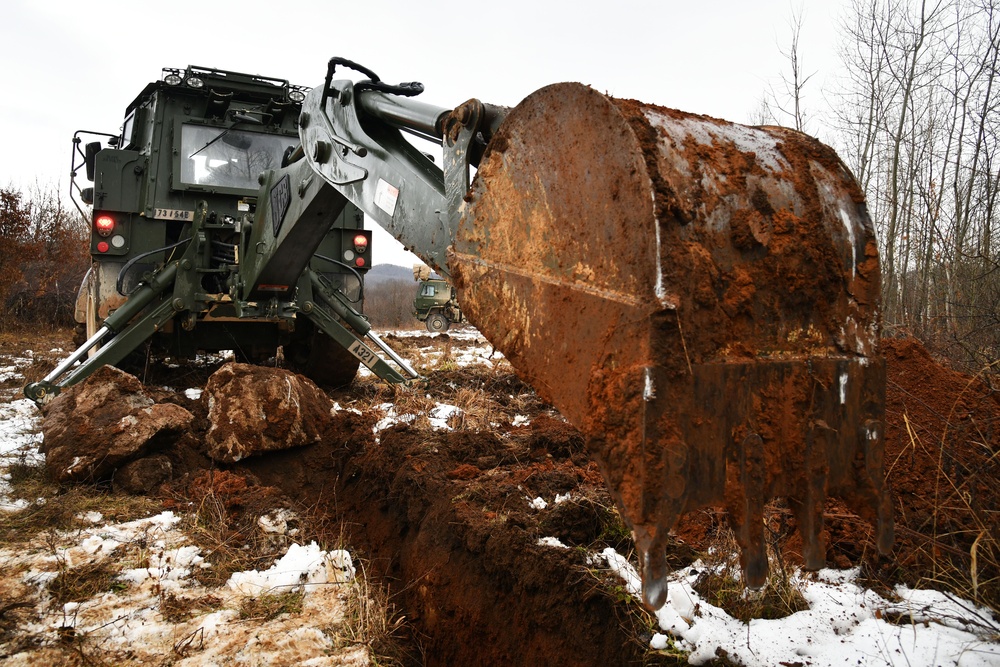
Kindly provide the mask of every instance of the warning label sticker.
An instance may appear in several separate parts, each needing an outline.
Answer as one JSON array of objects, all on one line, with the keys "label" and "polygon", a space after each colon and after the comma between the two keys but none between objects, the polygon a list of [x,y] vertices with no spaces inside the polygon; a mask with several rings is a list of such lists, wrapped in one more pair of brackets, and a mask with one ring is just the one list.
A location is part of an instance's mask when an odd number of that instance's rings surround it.
[{"label": "warning label sticker", "polygon": [[380,178],[377,184],[374,201],[374,204],[387,213],[391,218],[394,214],[399,193],[399,189]]}]

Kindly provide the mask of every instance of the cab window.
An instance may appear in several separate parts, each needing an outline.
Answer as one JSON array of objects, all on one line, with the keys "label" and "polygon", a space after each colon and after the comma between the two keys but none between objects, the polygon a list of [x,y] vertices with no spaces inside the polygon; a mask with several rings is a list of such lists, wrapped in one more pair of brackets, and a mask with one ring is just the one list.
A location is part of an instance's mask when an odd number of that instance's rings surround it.
[{"label": "cab window", "polygon": [[183,184],[253,190],[258,189],[258,176],[265,170],[278,168],[285,149],[298,143],[297,137],[265,134],[261,133],[185,124],[181,133],[181,171],[180,180]]}]

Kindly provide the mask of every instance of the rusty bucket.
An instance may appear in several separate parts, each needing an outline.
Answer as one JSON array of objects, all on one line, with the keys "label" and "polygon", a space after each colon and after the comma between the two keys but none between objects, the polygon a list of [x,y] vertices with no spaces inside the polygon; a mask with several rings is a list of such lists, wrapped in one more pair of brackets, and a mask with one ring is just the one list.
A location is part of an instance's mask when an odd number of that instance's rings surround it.
[{"label": "rusty bucket", "polygon": [[884,363],[878,352],[879,263],[873,230],[859,187],[833,151],[813,138],[779,127],[750,127],[607,96],[580,84],[556,84],[537,91],[511,111],[491,141],[477,173],[448,263],[467,314],[533,387],[583,432],[622,515],[632,529],[642,565],[644,603],[655,609],[666,599],[666,536],[682,513],[705,506],[725,506],[741,547],[745,584],[763,586],[767,573],[763,516],[766,501],[785,496],[796,511],[808,569],[824,566],[823,509],[827,496],[839,496],[860,515],[876,523],[879,549],[885,554],[894,540],[891,507],[883,473]]}]

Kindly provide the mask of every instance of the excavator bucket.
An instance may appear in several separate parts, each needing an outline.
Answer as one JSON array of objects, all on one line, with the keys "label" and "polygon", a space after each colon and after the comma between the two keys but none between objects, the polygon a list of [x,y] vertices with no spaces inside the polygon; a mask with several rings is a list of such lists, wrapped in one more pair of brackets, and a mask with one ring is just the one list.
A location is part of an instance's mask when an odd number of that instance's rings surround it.
[{"label": "excavator bucket", "polygon": [[490,143],[477,171],[448,264],[469,319],[507,356],[518,372],[583,433],[622,515],[633,531],[643,576],[643,599],[653,609],[666,599],[666,536],[683,512],[710,506],[725,506],[740,545],[745,583],[754,588],[764,585],[768,568],[764,537],[764,506],[773,497],[786,497],[796,513],[807,569],[825,565],[823,510],[827,496],[835,496],[876,525],[878,549],[886,554],[894,541],[891,505],[883,474],[884,362],[878,351],[879,262],[873,230],[862,195],[851,174],[830,148],[803,134],[779,127],[752,127],[606,96],[580,84],[558,84],[538,90],[510,112]]}]

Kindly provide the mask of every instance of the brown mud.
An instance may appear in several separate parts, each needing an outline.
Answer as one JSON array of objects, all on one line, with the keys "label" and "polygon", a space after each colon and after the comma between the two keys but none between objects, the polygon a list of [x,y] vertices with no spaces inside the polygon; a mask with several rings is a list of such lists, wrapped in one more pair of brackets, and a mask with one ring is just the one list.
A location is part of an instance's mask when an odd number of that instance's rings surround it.
[{"label": "brown mud", "polygon": [[[615,545],[627,554],[630,544],[595,464],[586,457],[580,433],[540,403],[530,425],[511,429],[510,434],[434,431],[400,424],[380,433],[378,445],[371,434],[375,416],[341,413],[341,429],[323,444],[243,462],[239,469],[302,500],[321,498],[345,522],[348,541],[382,581],[388,582],[417,633],[426,665],[626,665],[661,664],[647,647],[653,631],[646,616],[620,595],[621,584],[588,560],[593,550]],[[451,373],[447,385],[482,386],[482,372]],[[527,388],[510,375],[493,379],[494,390],[526,392]],[[542,537],[557,537],[567,548],[538,545]],[[540,497],[548,502],[546,509],[534,509],[530,500]],[[677,565],[693,561],[694,553],[688,549]],[[556,495],[569,497],[556,505]]]},{"label": "brown mud", "polygon": [[[348,541],[377,577],[388,584],[413,627],[427,665],[478,664],[626,665],[671,664],[677,659],[648,651],[651,619],[621,593],[621,584],[587,558],[608,545],[635,559],[632,543],[580,433],[540,401],[527,401],[530,425],[513,428],[507,420],[496,432],[440,431],[400,424],[381,432],[377,444],[371,429],[379,414],[339,412],[325,442],[247,460],[231,468],[265,488],[276,487],[300,503],[321,504],[345,524]],[[983,516],[992,516],[998,500],[996,452],[1000,450],[1000,402],[985,386],[936,362],[915,340],[884,340],[888,360],[887,466],[900,533],[890,556],[878,557],[872,526],[835,499],[825,505],[826,566],[859,566],[882,587],[902,583],[928,585],[943,565],[942,554],[965,568]],[[688,566],[714,544],[729,522],[722,507],[684,513],[668,546],[671,568]],[[533,395],[513,374],[469,368],[434,373],[427,391],[435,396],[469,389],[484,392],[497,401]],[[795,530],[797,516],[780,501],[768,508],[768,522],[789,564],[803,563],[802,543]],[[995,561],[980,560],[980,601],[997,605]],[[538,545],[542,537],[557,537],[568,549]],[[548,503],[544,509],[533,508],[529,501],[540,496]],[[418,344],[461,346],[443,338]],[[351,400],[350,392],[332,395],[337,400]],[[958,497],[943,489],[957,483]],[[956,498],[983,512],[967,511]],[[570,499],[556,504],[555,497],[566,494]]]},{"label": "brown mud", "polygon": [[[529,665],[676,664],[684,659],[648,651],[652,622],[607,571],[587,560],[589,554],[609,546],[635,561],[630,538],[581,436],[508,370],[474,367],[432,372],[425,393],[444,402],[465,393],[477,393],[532,419],[527,426],[512,426],[509,409],[491,415],[497,426],[488,430],[433,431],[421,426],[397,425],[374,436],[372,429],[381,412],[340,410],[322,443],[247,459],[232,467],[213,463],[201,451],[208,426],[206,405],[181,393],[161,392],[156,400],[178,403],[196,415],[190,431],[162,454],[170,457],[177,477],[167,493],[170,503],[195,502],[209,490],[253,528],[256,514],[293,503],[323,510],[346,525],[345,541],[371,574],[389,586],[404,612],[427,665]],[[882,340],[887,359],[886,464],[899,532],[891,555],[877,557],[872,527],[835,500],[825,504],[826,565],[840,567],[860,566],[871,583],[890,587],[896,583],[948,585],[972,598],[970,585],[944,573],[970,570],[972,552],[977,552],[978,602],[999,608],[997,557],[988,550],[1000,532],[995,509],[1000,505],[1000,400],[986,385],[936,362],[915,340]],[[672,569],[692,564],[726,530],[727,516],[720,507],[684,513],[667,550]],[[802,563],[802,543],[792,530],[797,518],[785,505],[770,506],[767,518],[790,565]],[[385,390],[372,383],[330,394],[340,404],[377,405]],[[470,343],[442,336],[415,341],[411,346],[458,350]],[[207,372],[178,368],[172,386],[204,385]],[[557,537],[568,549],[538,545],[542,537]],[[528,500],[540,497],[548,503],[546,509],[534,509]]]}]

